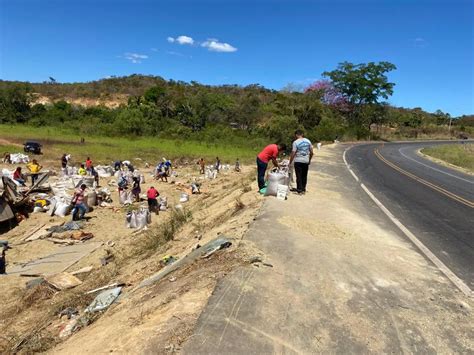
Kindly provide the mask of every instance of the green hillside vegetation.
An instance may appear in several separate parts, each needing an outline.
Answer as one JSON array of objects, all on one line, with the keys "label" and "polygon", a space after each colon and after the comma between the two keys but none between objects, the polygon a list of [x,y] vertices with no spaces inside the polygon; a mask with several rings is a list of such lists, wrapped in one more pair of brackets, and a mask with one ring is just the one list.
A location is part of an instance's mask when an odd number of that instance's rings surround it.
[{"label": "green hillside vegetation", "polygon": [[[169,80],[155,76],[133,75],[126,77],[114,77],[86,83],[28,83],[0,81],[0,124],[17,124],[38,127],[60,127],[84,136],[155,137],[163,139],[192,141],[211,144],[223,144],[253,148],[271,141],[289,142],[295,129],[302,128],[313,141],[331,141],[335,139],[398,139],[431,136],[447,137],[455,136],[459,130],[473,130],[469,125],[455,126],[448,132],[449,115],[442,112],[428,113],[418,108],[408,109],[393,107],[384,101],[392,95],[395,84],[388,81],[386,74],[396,68],[393,64],[385,62],[353,65],[344,61],[335,70],[321,74],[328,80],[315,84],[304,92],[278,91],[267,89],[257,84],[243,87],[234,85],[213,86]],[[101,106],[88,107],[70,104],[70,100],[80,98],[112,98],[117,95],[127,96],[128,101],[116,108]],[[53,104],[34,103],[37,95],[51,99]]]}]

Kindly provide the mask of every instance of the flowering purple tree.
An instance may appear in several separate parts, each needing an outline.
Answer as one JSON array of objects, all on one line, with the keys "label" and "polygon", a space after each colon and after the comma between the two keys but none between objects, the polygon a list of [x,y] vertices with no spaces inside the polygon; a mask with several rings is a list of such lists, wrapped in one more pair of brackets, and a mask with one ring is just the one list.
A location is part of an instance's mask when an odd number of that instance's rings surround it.
[{"label": "flowering purple tree", "polygon": [[328,105],[336,108],[343,111],[347,111],[349,108],[349,103],[345,96],[337,89],[331,81],[327,80],[319,80],[310,85],[305,89],[305,93],[313,93],[317,94],[322,102]]}]

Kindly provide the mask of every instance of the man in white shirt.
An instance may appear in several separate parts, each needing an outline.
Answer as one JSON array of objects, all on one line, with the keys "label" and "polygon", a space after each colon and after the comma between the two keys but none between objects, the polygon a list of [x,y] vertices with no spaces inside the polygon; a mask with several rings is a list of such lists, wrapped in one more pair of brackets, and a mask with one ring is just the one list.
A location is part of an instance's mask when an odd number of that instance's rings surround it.
[{"label": "man in white shirt", "polygon": [[301,195],[305,194],[306,190],[308,170],[313,156],[313,148],[312,144],[310,140],[304,137],[304,132],[301,130],[297,130],[295,133],[296,140],[292,143],[292,152],[290,158],[290,165],[294,162],[295,173],[296,175],[297,187],[296,192]]}]

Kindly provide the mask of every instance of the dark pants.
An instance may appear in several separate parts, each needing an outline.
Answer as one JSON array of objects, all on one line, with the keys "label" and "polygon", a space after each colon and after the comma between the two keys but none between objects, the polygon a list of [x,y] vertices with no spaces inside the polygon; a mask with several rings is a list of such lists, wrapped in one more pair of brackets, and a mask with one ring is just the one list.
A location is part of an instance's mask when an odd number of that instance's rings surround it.
[{"label": "dark pants", "polygon": [[258,180],[258,184],[259,190],[265,187],[265,174],[267,169],[267,165],[269,164],[262,162],[257,156],[256,163],[257,161]]},{"label": "dark pants", "polygon": [[307,179],[309,164],[307,163],[303,163],[295,162],[294,165],[296,177],[297,187],[297,192],[304,192],[306,191]]},{"label": "dark pants", "polygon": [[159,212],[158,202],[157,199],[148,198],[148,203],[149,211],[151,212],[155,212],[155,214],[158,214]]},{"label": "dark pants", "polygon": [[84,203],[80,203],[75,205],[71,213],[72,215],[72,219],[73,221],[77,219],[83,219],[87,209]]},{"label": "dark pants", "polygon": [[31,174],[32,187],[34,185],[38,178],[38,174]]}]

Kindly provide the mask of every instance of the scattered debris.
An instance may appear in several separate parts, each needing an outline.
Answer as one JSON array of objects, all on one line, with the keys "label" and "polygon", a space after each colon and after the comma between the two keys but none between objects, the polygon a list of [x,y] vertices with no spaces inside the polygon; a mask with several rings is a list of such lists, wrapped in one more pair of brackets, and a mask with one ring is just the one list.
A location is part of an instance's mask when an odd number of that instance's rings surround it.
[{"label": "scattered debris", "polygon": [[77,232],[73,232],[69,237],[74,240],[79,241],[85,241],[93,238],[95,236],[91,233],[90,233],[82,231],[75,231]]},{"label": "scattered debris", "polygon": [[249,263],[253,264],[254,263],[261,263],[263,261],[261,257],[257,256],[252,257],[249,261]]},{"label": "scattered debris", "polygon": [[32,234],[30,235],[25,239],[23,240],[28,241],[32,241],[34,240],[47,238],[51,236],[53,232],[47,230],[53,226],[49,225],[44,225],[42,226]]},{"label": "scattered debris", "polygon": [[171,255],[165,255],[160,261],[160,265],[164,266],[169,265],[173,263],[178,260],[178,259]]},{"label": "scattered debris", "polygon": [[121,292],[122,287],[118,287],[106,290],[97,295],[93,302],[85,309],[85,313],[92,313],[100,311],[106,309],[117,299]]},{"label": "scattered debris", "polygon": [[63,316],[66,316],[68,320],[75,316],[79,314],[79,311],[75,308],[71,307],[67,307],[67,308],[59,312],[59,319],[62,319]]},{"label": "scattered debris", "polygon": [[174,282],[178,279],[176,277],[172,276],[168,279],[170,282]]},{"label": "scattered debris", "polygon": [[60,233],[73,230],[79,230],[83,228],[84,227],[84,223],[80,221],[68,221],[70,222],[60,224],[49,228],[47,230],[53,233]]},{"label": "scattered debris", "polygon": [[114,255],[112,254],[107,250],[107,254],[106,256],[101,258],[100,261],[102,266],[106,266],[110,261],[114,259]]},{"label": "scattered debris", "polygon": [[80,280],[75,276],[65,272],[64,272],[56,274],[43,277],[45,281],[54,287],[59,290],[69,289],[77,286],[83,283],[82,282],[81,280]]},{"label": "scattered debris", "polygon": [[207,243],[202,247],[198,249],[193,251],[184,257],[171,264],[166,266],[157,273],[149,278],[144,280],[136,287],[131,291],[133,292],[138,289],[144,287],[151,285],[159,281],[170,274],[172,272],[182,267],[190,264],[200,257],[207,257],[211,255],[218,250],[222,249],[231,245],[230,240],[223,238],[218,238]]},{"label": "scattered debris", "polygon": [[125,283],[122,283],[116,282],[111,284],[97,288],[86,292],[86,294],[91,294],[100,291],[112,288],[115,288],[125,286]]},{"label": "scattered debris", "polygon": [[40,277],[38,278],[37,278],[30,280],[26,282],[26,289],[29,289],[42,284],[45,282],[44,278]]},{"label": "scattered debris", "polygon": [[82,268],[73,272],[71,272],[71,275],[76,275],[84,273],[87,273],[93,270],[93,267],[92,266],[88,266],[83,268]]},{"label": "scattered debris", "polygon": [[204,248],[204,251],[202,256],[201,254],[201,258],[208,258],[217,251],[229,247],[233,244],[229,241],[224,239],[216,239],[215,242],[210,245]]}]

